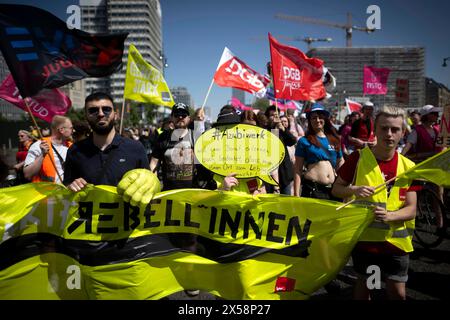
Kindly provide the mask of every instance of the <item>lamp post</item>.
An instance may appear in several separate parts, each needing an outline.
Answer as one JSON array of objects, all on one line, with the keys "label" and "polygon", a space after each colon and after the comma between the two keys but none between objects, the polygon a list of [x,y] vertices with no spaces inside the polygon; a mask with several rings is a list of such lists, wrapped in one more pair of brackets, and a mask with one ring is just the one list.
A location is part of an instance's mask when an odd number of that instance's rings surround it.
[{"label": "lamp post", "polygon": [[450,60],[450,57],[446,57],[448,58],[444,58],[443,61],[442,67],[447,67],[447,60]]},{"label": "lamp post", "polygon": [[165,75],[165,68],[168,68],[167,58],[161,50],[160,52],[159,58],[162,62],[162,71],[164,77]]},{"label": "lamp post", "polygon": [[[168,66],[167,58],[163,52],[161,51],[160,50],[159,55],[160,53],[159,58],[162,62],[162,72],[164,80],[165,82],[165,69],[168,68],[169,64]],[[167,117],[166,116],[166,107],[163,107],[163,118]]]}]

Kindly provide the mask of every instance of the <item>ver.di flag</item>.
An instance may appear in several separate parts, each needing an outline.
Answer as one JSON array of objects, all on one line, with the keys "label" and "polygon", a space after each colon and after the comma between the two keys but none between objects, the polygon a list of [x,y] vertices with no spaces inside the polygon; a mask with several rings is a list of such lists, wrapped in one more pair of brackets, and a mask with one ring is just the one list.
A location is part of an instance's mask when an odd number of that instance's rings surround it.
[{"label": "ver.di flag", "polygon": [[252,69],[245,63],[237,57],[226,47],[225,47],[215,74],[214,77],[214,82],[218,85],[224,87],[232,87],[246,91],[260,98],[265,97],[266,87],[270,81],[267,77],[263,76]]},{"label": "ver.di flag", "polygon": [[[44,89],[34,96],[28,98],[28,104],[33,115],[51,124],[52,118],[56,115],[65,115],[71,106],[72,104],[70,99],[61,90],[54,88],[56,89]],[[9,74],[5,79],[0,86],[0,97],[10,103],[27,112],[28,110],[25,101],[21,96],[12,76]]]},{"label": "ver.di flag", "polygon": [[306,299],[313,293],[334,278],[347,262],[352,250],[364,228],[374,219],[370,208],[355,206],[344,208],[336,215],[337,202],[307,198],[289,197],[267,194],[256,197],[244,193],[189,189],[172,190],[158,193],[145,209],[125,203],[112,186],[88,186],[83,192],[73,193],[61,186],[49,183],[33,183],[0,190],[0,299],[159,299],[181,290],[194,288],[210,292],[226,299]]},{"label": "ver.di flag", "polygon": [[128,60],[125,83],[124,98],[126,99],[170,107],[174,106],[174,101],[167,85],[160,71],[144,60],[144,59],[134,45],[132,43],[129,47]]},{"label": "ver.di flag", "polygon": [[298,100],[309,101],[322,99],[326,96],[326,92],[323,81],[324,72],[323,71],[323,61],[316,58],[309,58],[301,51],[294,47],[284,45],[280,43],[269,33],[269,39],[271,56],[272,74],[275,96],[277,99]]},{"label": "ver.di flag", "polygon": [[48,12],[39,8],[25,5],[0,4],[0,47],[7,64],[22,97],[30,97],[35,95],[44,88],[50,89],[59,87],[68,83],[88,77],[103,77],[108,76],[121,68],[125,37],[128,35],[121,33],[107,35],[90,34],[76,29],[68,29],[66,23]]}]

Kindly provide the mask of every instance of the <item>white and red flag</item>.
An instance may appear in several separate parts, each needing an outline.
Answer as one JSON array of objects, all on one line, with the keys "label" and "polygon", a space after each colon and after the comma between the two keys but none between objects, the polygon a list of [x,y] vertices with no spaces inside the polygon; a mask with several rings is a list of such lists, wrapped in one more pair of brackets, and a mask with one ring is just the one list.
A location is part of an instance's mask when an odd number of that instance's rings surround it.
[{"label": "white and red flag", "polygon": [[258,73],[252,69],[236,56],[226,47],[225,47],[214,77],[214,81],[217,85],[225,87],[232,87],[246,91],[261,98],[264,97],[266,91],[266,87],[269,83],[270,79]]},{"label": "white and red flag", "polygon": [[363,94],[386,94],[388,89],[387,85],[389,74],[391,70],[388,68],[377,68],[370,66],[364,66],[363,75]]},{"label": "white and red flag", "polygon": [[[49,123],[51,123],[53,116],[58,115],[65,115],[71,106],[72,104],[70,99],[60,90],[55,88],[56,89],[43,89],[37,94],[28,98],[28,104],[33,115]],[[5,100],[25,111],[28,111],[24,100],[21,96],[12,76],[9,74],[0,86],[0,98]]]},{"label": "white and red flag", "polygon": [[309,101],[323,99],[326,95],[326,91],[323,82],[323,61],[316,58],[309,58],[301,51],[294,47],[284,45],[280,43],[269,34],[270,51],[271,53],[272,73],[275,95],[276,99],[300,100]]},{"label": "white and red flag", "polygon": [[361,104],[355,101],[353,101],[349,99],[345,99],[346,103],[346,106],[348,114],[351,114],[353,112],[361,112],[362,106]]}]

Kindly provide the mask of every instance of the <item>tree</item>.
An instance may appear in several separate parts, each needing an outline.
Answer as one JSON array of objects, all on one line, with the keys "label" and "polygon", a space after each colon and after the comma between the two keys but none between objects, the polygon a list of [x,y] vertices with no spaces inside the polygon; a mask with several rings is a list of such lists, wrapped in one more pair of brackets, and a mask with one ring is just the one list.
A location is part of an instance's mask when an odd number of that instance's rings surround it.
[{"label": "tree", "polygon": [[261,99],[257,99],[252,105],[252,106],[254,109],[258,109],[262,111],[265,111],[270,105],[269,100],[267,98],[263,98]]}]

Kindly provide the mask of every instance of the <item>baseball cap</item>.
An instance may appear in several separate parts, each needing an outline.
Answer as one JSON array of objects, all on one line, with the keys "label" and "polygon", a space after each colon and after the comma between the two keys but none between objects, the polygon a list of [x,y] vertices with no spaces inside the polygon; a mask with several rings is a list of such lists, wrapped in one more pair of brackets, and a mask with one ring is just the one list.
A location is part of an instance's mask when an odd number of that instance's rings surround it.
[{"label": "baseball cap", "polygon": [[367,101],[363,103],[362,108],[370,108],[374,109],[374,105],[371,101]]},{"label": "baseball cap", "polygon": [[426,105],[422,107],[420,111],[420,115],[423,116],[427,115],[431,113],[438,113],[442,111],[442,108],[435,107],[432,105]]},{"label": "baseball cap", "polygon": [[177,103],[172,107],[172,111],[171,113],[172,115],[179,114],[184,114],[182,113],[189,115],[189,108],[186,104],[182,103]]},{"label": "baseball cap", "polygon": [[238,124],[241,122],[241,118],[234,107],[230,105],[225,105],[221,110],[217,118],[217,120],[213,125],[213,127],[230,124]]}]

